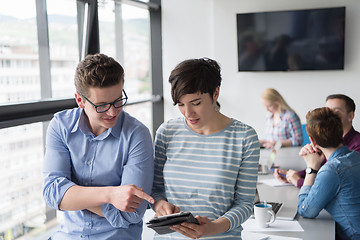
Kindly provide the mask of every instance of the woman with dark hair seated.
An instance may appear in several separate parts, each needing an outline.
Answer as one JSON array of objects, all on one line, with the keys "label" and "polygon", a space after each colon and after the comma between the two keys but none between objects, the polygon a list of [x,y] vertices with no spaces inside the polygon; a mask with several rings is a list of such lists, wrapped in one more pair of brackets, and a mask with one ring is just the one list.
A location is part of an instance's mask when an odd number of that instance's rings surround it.
[{"label": "woman with dark hair seated", "polygon": [[[311,144],[303,147],[301,153],[307,165],[306,174],[304,184],[300,190],[299,195],[298,211],[301,216],[311,218],[316,217],[322,209],[326,209],[331,215],[336,223],[336,239],[360,239],[360,177],[360,153],[354,151],[350,151],[342,142],[343,129],[340,117],[329,108],[325,107],[308,112],[306,118],[307,122],[306,129],[310,138]],[[320,168],[324,156],[329,160]]]}]

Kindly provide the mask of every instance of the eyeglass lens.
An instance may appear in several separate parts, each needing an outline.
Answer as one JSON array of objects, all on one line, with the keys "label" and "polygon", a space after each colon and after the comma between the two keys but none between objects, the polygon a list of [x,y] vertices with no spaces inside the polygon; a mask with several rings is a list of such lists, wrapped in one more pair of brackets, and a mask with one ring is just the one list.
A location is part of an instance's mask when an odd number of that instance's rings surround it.
[{"label": "eyeglass lens", "polygon": [[100,113],[104,112],[109,110],[112,104],[115,108],[119,108],[125,105],[127,99],[121,99],[113,103],[105,104],[107,105],[98,106],[96,109],[97,112]]}]

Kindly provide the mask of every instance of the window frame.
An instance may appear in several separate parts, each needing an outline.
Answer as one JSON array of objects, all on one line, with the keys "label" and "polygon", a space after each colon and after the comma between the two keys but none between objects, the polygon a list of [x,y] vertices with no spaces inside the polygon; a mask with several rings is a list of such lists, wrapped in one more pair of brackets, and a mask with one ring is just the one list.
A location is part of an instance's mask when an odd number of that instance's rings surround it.
[{"label": "window frame", "polygon": [[[76,101],[72,98],[60,99],[53,99],[51,91],[50,56],[46,0],[36,0],[36,8],[38,35],[40,76],[41,88],[41,100],[11,104],[0,105],[0,129],[32,123],[50,120],[54,113],[66,109],[77,107]],[[132,105],[147,102],[152,102],[153,107],[152,114],[153,121],[152,132],[155,133],[157,129],[164,120],[163,85],[162,71],[161,10],[161,0],[151,0],[148,2],[144,2],[137,0],[113,0],[122,3],[129,4],[149,10],[150,20],[151,77],[152,81],[152,97],[138,101],[131,101],[126,105]],[[84,55],[84,50],[87,53],[94,53],[100,49],[99,42],[97,4],[97,0],[77,0],[79,43],[79,58]],[[85,11],[87,9],[88,16],[96,17],[94,21],[87,17],[87,24],[79,24],[84,22]],[[85,25],[93,31],[83,31]]]}]

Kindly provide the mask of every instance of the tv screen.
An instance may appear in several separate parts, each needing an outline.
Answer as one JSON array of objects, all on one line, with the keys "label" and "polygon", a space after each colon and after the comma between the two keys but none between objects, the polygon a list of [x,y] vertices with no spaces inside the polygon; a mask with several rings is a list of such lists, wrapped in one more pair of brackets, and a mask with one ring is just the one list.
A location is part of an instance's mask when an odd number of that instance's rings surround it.
[{"label": "tv screen", "polygon": [[345,26],[345,7],[299,10],[268,12],[245,13],[237,14],[238,59],[238,71],[284,71],[307,70],[325,70],[344,69],[344,48]]}]

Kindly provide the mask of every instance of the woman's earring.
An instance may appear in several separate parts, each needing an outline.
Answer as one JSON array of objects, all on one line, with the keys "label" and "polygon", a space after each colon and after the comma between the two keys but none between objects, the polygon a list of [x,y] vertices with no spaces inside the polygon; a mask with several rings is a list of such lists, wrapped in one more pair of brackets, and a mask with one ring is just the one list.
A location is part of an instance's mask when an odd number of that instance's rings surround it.
[{"label": "woman's earring", "polygon": [[220,111],[220,107],[218,103],[215,103],[215,104],[214,108],[215,112],[219,112]]}]

